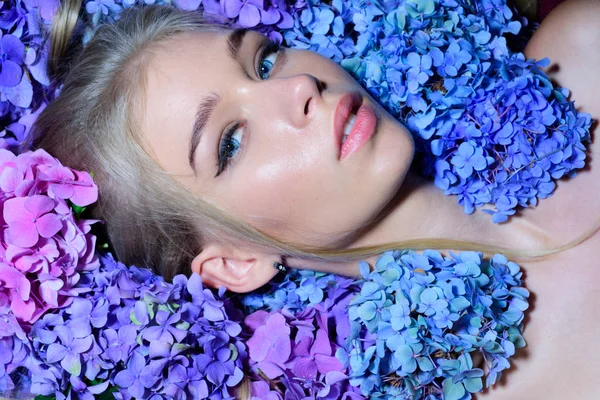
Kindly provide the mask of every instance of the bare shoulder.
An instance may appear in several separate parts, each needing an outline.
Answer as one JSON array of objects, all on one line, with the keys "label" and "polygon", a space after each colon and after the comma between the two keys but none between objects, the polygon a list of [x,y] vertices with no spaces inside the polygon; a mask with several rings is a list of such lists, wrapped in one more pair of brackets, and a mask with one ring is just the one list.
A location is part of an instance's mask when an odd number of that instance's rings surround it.
[{"label": "bare shoulder", "polygon": [[555,85],[568,88],[571,92],[570,99],[578,110],[589,113],[595,121],[591,131],[592,142],[588,147],[586,169],[579,171],[575,179],[562,179],[557,182],[557,188],[552,196],[539,202],[537,207],[523,212],[522,217],[552,237],[556,243],[563,244],[574,239],[600,222],[600,152],[600,147],[597,136],[597,128],[600,117],[600,34],[600,0],[568,0],[556,8],[542,23],[530,41],[525,51],[526,58],[540,59],[548,57],[552,63],[546,68],[546,72]]},{"label": "bare shoulder", "polygon": [[548,45],[554,46],[556,50],[561,51],[562,48],[577,52],[578,48],[584,48],[598,43],[600,28],[600,0],[567,0],[558,5],[543,21],[535,36],[528,45],[528,52],[536,52],[538,45],[545,51]]},{"label": "bare shoulder", "polygon": [[600,245],[600,234],[596,234],[587,241],[578,246],[544,260],[531,263],[519,263],[524,273],[524,284],[531,293],[530,307],[526,314],[523,335],[527,344],[525,348],[519,349],[511,361],[511,368],[504,373],[501,383],[474,397],[478,400],[562,400],[566,399],[595,400],[600,398],[600,388],[597,384],[598,360],[600,356],[600,348],[595,345],[600,327],[600,287],[597,283],[600,278],[597,258]]}]

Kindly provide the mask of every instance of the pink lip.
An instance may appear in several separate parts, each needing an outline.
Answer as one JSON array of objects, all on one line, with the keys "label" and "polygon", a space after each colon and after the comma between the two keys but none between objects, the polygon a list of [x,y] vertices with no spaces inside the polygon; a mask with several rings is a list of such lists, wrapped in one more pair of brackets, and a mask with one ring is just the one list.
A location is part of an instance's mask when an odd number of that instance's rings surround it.
[{"label": "pink lip", "polygon": [[[339,101],[335,111],[334,122],[334,134],[337,146],[339,150],[338,159],[342,160],[355,152],[365,143],[369,140],[374,133],[377,121],[374,111],[368,104],[364,103],[360,94],[356,93],[347,93]],[[345,141],[342,146],[343,129],[352,109],[360,107],[356,113],[356,120],[352,130]]]},{"label": "pink lip", "polygon": [[352,109],[359,107],[362,103],[362,97],[359,93],[351,92],[342,96],[336,107],[334,117],[334,132],[335,144],[339,151],[338,158],[339,159],[341,155],[341,144],[343,136],[343,129]]}]

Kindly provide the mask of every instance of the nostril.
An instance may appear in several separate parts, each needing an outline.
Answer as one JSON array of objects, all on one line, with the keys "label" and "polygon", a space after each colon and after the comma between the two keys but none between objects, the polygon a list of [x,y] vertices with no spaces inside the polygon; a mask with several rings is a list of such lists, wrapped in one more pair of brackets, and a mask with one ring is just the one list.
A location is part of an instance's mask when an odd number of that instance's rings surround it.
[{"label": "nostril", "polygon": [[307,115],[309,111],[309,104],[311,99],[310,97],[306,103],[304,110],[304,114]]},{"label": "nostril", "polygon": [[326,88],[326,84],[317,79],[317,87],[319,91],[319,93],[322,93]]}]

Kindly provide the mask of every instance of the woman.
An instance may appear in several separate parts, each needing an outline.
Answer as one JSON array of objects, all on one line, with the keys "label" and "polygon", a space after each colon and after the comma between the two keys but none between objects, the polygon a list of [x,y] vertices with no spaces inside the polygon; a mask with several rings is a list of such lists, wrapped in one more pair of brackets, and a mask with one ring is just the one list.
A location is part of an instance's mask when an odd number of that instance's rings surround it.
[{"label": "woman", "polygon": [[[594,315],[600,304],[592,255],[600,243],[597,229],[600,207],[593,196],[600,194],[600,181],[593,160],[599,146],[591,144],[589,168],[573,180],[561,181],[556,194],[507,224],[495,225],[481,212],[467,217],[453,200],[409,170],[415,149],[409,132],[337,64],[313,52],[278,48],[259,33],[206,25],[199,16],[157,7],[126,11],[116,25],[102,27],[66,75],[60,96],[40,115],[34,128],[35,146],[43,148],[73,168],[92,171],[102,193],[95,214],[104,221],[118,257],[125,263],[149,266],[168,278],[177,273],[199,273],[207,284],[243,293],[260,287],[275,275],[283,257],[286,265],[351,275],[358,274],[356,258],[371,260],[385,248],[408,248],[472,249],[511,256],[547,254],[521,263],[535,301],[525,333],[529,345],[527,355],[516,361],[517,374],[511,374],[511,384],[494,390],[479,398],[573,398],[597,398],[600,393],[591,385],[597,353],[585,343],[600,327]],[[600,112],[594,98],[599,86],[593,67],[600,59],[596,50],[600,31],[595,16],[600,10],[598,2],[575,1],[562,5],[543,23],[526,50],[527,57],[549,57],[555,63],[547,70],[559,85],[570,88],[581,109],[597,118]],[[53,53],[56,62],[62,58],[80,2],[68,2],[56,22]],[[357,123],[357,133],[343,139],[344,123]],[[53,74],[61,80],[65,67],[58,63]]]}]

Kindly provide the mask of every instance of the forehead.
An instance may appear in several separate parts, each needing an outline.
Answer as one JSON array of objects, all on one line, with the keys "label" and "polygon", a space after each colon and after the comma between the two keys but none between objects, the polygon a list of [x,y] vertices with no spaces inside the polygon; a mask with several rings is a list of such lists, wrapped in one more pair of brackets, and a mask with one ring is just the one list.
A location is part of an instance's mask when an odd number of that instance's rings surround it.
[{"label": "forehead", "polygon": [[[228,78],[240,73],[239,68],[229,57],[226,42],[229,30],[218,32],[187,33],[171,38],[157,45],[153,50],[147,64],[141,126],[143,139],[149,144],[154,157],[164,169],[178,173],[191,173],[186,163],[181,164],[181,159],[186,159],[185,155],[196,109],[202,98],[211,92],[220,92],[228,86]],[[165,155],[178,154],[177,160]]]},{"label": "forehead", "polygon": [[199,33],[180,35],[162,43],[153,52],[152,56],[147,65],[146,88],[146,102],[149,110],[156,111],[156,108],[170,107],[169,113],[179,109],[186,104],[190,105],[190,100],[198,99],[209,90],[216,90],[221,82],[225,83],[226,79],[235,67],[226,50],[225,41],[227,36],[226,32],[201,32]]}]

